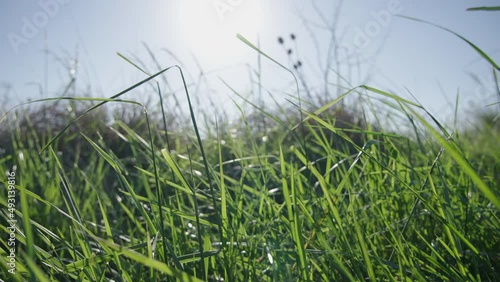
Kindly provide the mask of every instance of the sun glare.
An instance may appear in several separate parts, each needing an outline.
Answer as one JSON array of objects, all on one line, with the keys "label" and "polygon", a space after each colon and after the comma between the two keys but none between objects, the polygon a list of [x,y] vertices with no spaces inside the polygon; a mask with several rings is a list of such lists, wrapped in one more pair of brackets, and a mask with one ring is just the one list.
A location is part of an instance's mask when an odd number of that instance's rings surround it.
[{"label": "sun glare", "polygon": [[259,31],[261,20],[261,6],[260,1],[250,0],[228,0],[214,1],[182,0],[182,4],[180,4],[180,19],[181,23],[180,28],[184,42],[197,58],[204,63],[220,65],[221,64],[227,64],[239,61],[243,59],[245,49],[249,49],[235,37],[237,33],[242,34],[250,39],[254,39]]}]

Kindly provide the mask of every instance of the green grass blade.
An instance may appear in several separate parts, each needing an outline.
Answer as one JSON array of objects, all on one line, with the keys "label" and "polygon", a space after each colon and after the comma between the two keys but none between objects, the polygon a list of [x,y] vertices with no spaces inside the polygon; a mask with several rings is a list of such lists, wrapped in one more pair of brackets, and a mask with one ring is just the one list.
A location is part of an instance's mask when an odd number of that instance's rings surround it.
[{"label": "green grass blade", "polygon": [[467,9],[467,11],[500,11],[500,6],[494,6],[486,7],[488,6],[483,6],[481,7],[472,7]]},{"label": "green grass blade", "polygon": [[165,264],[161,262],[148,257],[141,254],[137,252],[108,241],[101,238],[95,237],[95,240],[106,246],[112,250],[121,254],[145,266],[153,268],[159,271],[177,279],[181,281],[187,281],[200,282],[203,281],[186,273],[172,268]]},{"label": "green grass blade", "polygon": [[169,68],[164,69],[149,77],[120,92],[110,97],[109,100],[101,102],[88,109],[83,113],[74,119],[69,123],[50,140],[42,149],[40,153],[44,151],[70,127],[73,124],[85,115],[90,112],[96,109],[105,104],[111,100],[113,100],[121,96],[134,89],[151,80],[172,68],[173,67],[169,67]]},{"label": "green grass blade", "polygon": [[482,57],[487,61],[498,71],[500,71],[500,66],[484,52],[478,47],[470,41],[464,37],[457,33],[449,29],[436,24],[430,23],[430,22],[414,18],[405,16],[400,16],[400,17],[411,20],[428,24],[434,26],[438,28],[446,31],[458,37],[464,41],[468,44]]},{"label": "green grass blade", "polygon": [[440,134],[424,119],[419,115],[413,109],[409,109],[414,115],[428,130],[446,150],[453,158],[457,163],[472,180],[486,197],[498,208],[500,208],[500,201],[495,194],[479,176],[474,170],[469,163],[460,152],[457,151],[456,147],[451,144]]}]

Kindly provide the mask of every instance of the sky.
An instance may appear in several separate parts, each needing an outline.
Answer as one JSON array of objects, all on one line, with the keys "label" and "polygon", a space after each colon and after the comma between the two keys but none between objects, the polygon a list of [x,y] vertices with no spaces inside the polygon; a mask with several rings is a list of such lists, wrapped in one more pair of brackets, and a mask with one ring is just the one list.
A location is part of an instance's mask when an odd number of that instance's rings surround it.
[{"label": "sky", "polygon": [[[303,78],[312,92],[334,98],[339,92],[338,85],[345,88],[365,84],[395,93],[407,99],[414,99],[409,92],[432,113],[444,119],[451,115],[458,94],[461,111],[474,111],[497,101],[491,66],[468,45],[454,35],[430,25],[397,16],[402,15],[420,19],[448,28],[472,41],[496,61],[500,62],[500,38],[496,30],[500,25],[500,12],[465,11],[468,7],[500,5],[499,1],[467,1],[445,0],[441,1],[387,0],[366,1],[300,0],[156,0],[144,1],[120,0],[37,0],[31,1],[5,0],[0,3],[0,93],[3,105],[15,105],[27,100],[60,96],[71,78],[76,78],[75,94],[106,98],[145,78],[145,74],[120,57],[118,53],[152,73],[179,63],[187,76],[190,89],[199,108],[215,107],[233,115],[238,112],[232,100],[243,103],[232,90],[253,101],[257,100],[255,89],[257,73],[265,96],[272,93],[279,103],[287,103],[285,99],[294,94],[293,77],[285,70],[262,56],[259,68],[257,52],[235,37],[238,32],[271,57]],[[169,71],[165,76],[172,92],[181,88],[179,73]],[[141,87],[123,98],[131,99],[151,94],[151,88]],[[293,67],[299,60],[301,65],[296,72]],[[271,103],[270,97],[262,97],[264,103]],[[325,84],[325,70],[330,71]],[[285,41],[279,45],[278,36]]]}]

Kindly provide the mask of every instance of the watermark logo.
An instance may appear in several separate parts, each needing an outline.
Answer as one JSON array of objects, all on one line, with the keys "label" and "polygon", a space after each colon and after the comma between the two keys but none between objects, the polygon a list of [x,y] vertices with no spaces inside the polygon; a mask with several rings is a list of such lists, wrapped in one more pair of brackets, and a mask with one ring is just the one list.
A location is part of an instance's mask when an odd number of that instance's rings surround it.
[{"label": "watermark logo", "polygon": [[8,247],[6,260],[7,262],[8,272],[13,275],[16,274],[16,237],[17,221],[15,216],[16,206],[16,192],[15,188],[16,182],[16,175],[14,171],[10,171],[12,172],[7,172],[7,179],[8,185],[7,194],[7,205],[8,203],[7,212],[8,218],[7,225],[8,225],[7,229],[9,234],[8,236],[7,243]]},{"label": "watermark logo", "polygon": [[[342,44],[342,48],[345,52],[346,57],[348,57],[355,54],[355,52],[361,49],[365,48],[370,44],[371,40],[377,37],[381,34],[382,30],[388,27],[393,20],[393,16],[401,13],[404,8],[400,0],[390,0],[384,9],[377,11],[370,11],[371,20],[365,23],[363,27],[355,27],[353,30],[352,44],[346,43]],[[411,2],[414,0],[407,0],[407,2]]]},{"label": "watermark logo", "polygon": [[221,21],[225,19],[225,14],[229,12],[232,12],[237,8],[242,5],[242,3],[246,1],[244,0],[216,0],[212,2],[212,5],[219,18]]},{"label": "watermark logo", "polygon": [[475,76],[473,76],[474,81],[475,81],[477,86],[475,88],[473,93],[474,95],[475,96],[490,97],[495,95],[497,91],[497,86],[495,82],[495,77]]},{"label": "watermark logo", "polygon": [[41,0],[37,3],[41,9],[35,12],[30,18],[26,17],[21,18],[22,25],[19,33],[11,32],[7,33],[7,37],[11,46],[15,53],[19,53],[19,47],[24,44],[26,44],[38,34],[41,29],[42,29],[49,23],[50,19],[55,17],[59,13],[61,5],[67,4],[71,0]]}]

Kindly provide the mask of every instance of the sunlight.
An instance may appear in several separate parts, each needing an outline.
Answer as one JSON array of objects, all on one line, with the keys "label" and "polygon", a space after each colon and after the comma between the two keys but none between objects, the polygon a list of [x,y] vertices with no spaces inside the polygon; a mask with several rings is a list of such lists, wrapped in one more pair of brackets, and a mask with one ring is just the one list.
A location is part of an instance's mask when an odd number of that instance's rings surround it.
[{"label": "sunlight", "polygon": [[260,1],[237,0],[207,1],[183,0],[179,10],[181,26],[182,37],[186,45],[201,62],[210,64],[223,65],[240,61],[244,59],[244,52],[249,49],[235,37],[239,32],[249,38],[254,39],[259,31],[261,23],[261,8]]}]

